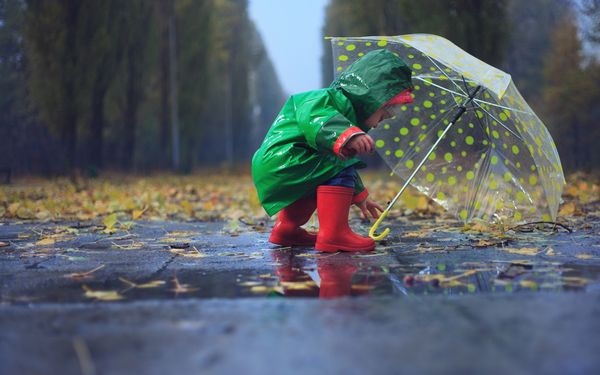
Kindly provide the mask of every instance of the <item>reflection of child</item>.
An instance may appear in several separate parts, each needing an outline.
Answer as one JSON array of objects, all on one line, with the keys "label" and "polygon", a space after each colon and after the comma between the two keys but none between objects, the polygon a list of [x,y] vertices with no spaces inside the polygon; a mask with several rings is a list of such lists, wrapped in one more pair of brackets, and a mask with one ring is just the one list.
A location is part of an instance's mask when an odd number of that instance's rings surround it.
[{"label": "reflection of child", "polygon": [[[370,199],[356,170],[366,165],[355,156],[374,152],[374,141],[366,133],[381,121],[390,117],[391,106],[412,102],[411,72],[404,61],[389,51],[381,49],[370,52],[356,61],[334,81],[329,88],[301,93],[290,97],[275,120],[252,161],[252,173],[261,203],[270,216],[280,211],[269,240],[273,243],[288,246],[312,246],[321,251],[369,251],[376,247],[372,239],[355,234],[348,225],[349,208],[353,203],[359,207],[364,218],[369,214],[376,219],[383,208]],[[317,235],[301,228],[309,219],[317,207],[320,229]]]}]

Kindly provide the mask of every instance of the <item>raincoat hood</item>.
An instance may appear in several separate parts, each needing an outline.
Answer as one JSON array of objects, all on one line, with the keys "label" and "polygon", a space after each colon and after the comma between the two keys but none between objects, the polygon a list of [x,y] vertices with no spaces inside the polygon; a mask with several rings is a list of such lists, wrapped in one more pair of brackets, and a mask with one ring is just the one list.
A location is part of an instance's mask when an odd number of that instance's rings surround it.
[{"label": "raincoat hood", "polygon": [[414,88],[411,79],[412,71],[402,59],[390,51],[383,49],[377,49],[366,54],[351,65],[333,81],[330,87],[339,90],[349,99],[353,106],[360,124],[389,100],[404,90]]}]

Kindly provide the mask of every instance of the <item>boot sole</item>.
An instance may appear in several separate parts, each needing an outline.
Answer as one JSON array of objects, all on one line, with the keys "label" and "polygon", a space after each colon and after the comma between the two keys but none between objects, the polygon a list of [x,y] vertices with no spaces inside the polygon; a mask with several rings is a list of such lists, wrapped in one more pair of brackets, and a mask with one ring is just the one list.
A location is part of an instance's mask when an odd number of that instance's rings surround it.
[{"label": "boot sole", "polygon": [[319,251],[326,252],[330,252],[345,251],[350,252],[371,251],[375,249],[375,245],[370,246],[366,247],[355,247],[332,244],[322,243],[317,242],[315,245],[315,249]]}]

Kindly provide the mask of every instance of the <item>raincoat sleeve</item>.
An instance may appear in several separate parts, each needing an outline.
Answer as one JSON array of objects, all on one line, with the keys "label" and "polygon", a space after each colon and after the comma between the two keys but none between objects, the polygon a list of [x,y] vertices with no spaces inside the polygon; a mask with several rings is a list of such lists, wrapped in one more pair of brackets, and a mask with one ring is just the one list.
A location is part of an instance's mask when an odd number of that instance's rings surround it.
[{"label": "raincoat sleeve", "polygon": [[307,141],[308,145],[320,152],[330,152],[343,159],[350,155],[343,155],[343,149],[347,142],[353,137],[360,134],[366,134],[359,127],[354,124],[332,105],[332,99],[327,95],[321,95],[305,100],[296,107],[296,114],[299,127]]},{"label": "raincoat sleeve", "polygon": [[357,172],[356,174],[354,192],[352,203],[358,203],[363,201],[367,198],[369,194],[367,189],[365,187],[359,174]]}]

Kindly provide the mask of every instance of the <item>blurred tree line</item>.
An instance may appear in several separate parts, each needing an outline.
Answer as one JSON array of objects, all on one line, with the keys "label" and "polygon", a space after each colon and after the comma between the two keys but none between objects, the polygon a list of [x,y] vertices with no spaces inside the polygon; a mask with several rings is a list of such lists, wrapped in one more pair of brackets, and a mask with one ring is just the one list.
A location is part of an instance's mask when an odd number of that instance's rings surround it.
[{"label": "blurred tree line", "polygon": [[247,14],[247,0],[111,0],[93,1],[71,0],[0,0],[0,137],[3,143],[0,168],[10,168],[21,173],[62,173],[75,170],[83,170],[92,174],[105,168],[144,171],[162,168],[188,172],[197,166],[227,164],[249,159],[284,101],[285,96],[257,30]]},{"label": "blurred tree line", "polygon": [[[323,35],[331,36],[399,35],[413,33],[430,33],[444,36],[474,56],[511,74],[521,93],[548,127],[556,143],[565,172],[600,169],[600,73],[600,0],[492,0],[422,0],[417,2],[405,0],[331,0],[327,8]],[[334,76],[330,41],[324,41],[322,66],[323,85],[329,85]]]}]

